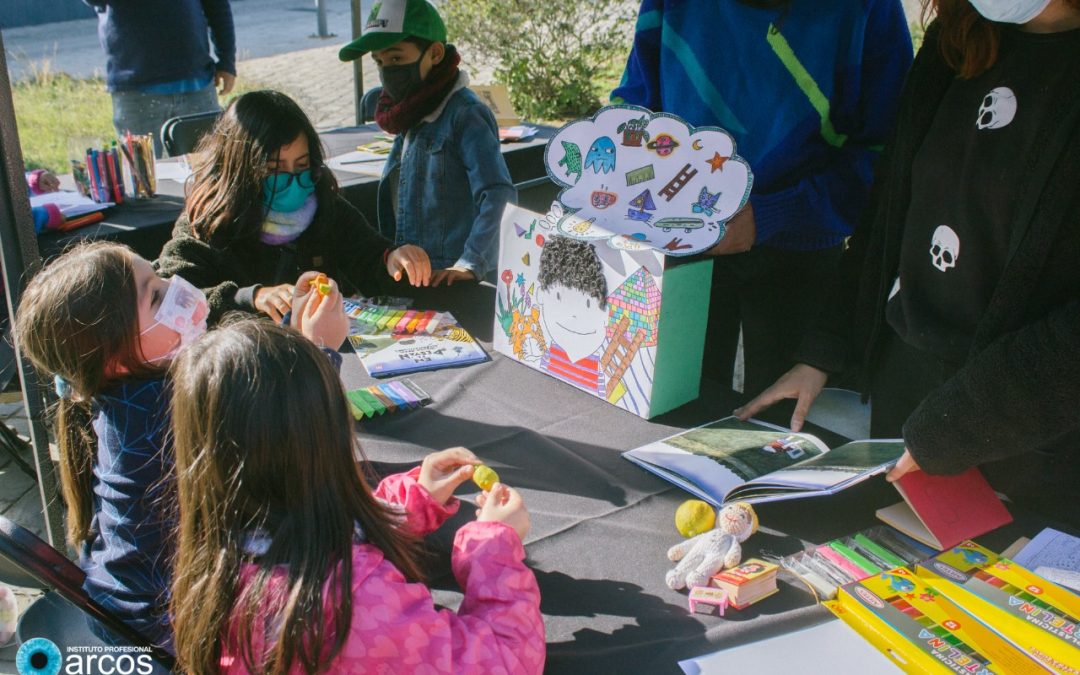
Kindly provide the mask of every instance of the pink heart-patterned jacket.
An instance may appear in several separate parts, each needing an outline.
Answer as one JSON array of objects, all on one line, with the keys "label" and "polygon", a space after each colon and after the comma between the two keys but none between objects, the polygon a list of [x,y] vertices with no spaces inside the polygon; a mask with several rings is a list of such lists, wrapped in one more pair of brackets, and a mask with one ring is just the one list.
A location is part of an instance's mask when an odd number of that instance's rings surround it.
[{"label": "pink heart-patterned jacket", "polygon": [[[426,585],[409,583],[374,545],[360,542],[353,544],[353,614],[347,642],[327,671],[335,673],[451,673],[516,674],[542,673],[546,651],[538,585],[532,572],[524,564],[524,548],[514,529],[502,523],[472,521],[457,531],[452,552],[452,570],[465,595],[458,612],[436,608]],[[459,503],[454,497],[441,507],[417,481],[418,469],[388,477],[376,488],[375,497],[405,509],[405,527],[421,536],[432,532],[457,511]],[[229,627],[222,645],[221,673],[247,673],[233,629]],[[257,568],[252,564],[243,565],[241,584],[247,583]],[[252,645],[254,654],[262,653],[262,645]],[[333,598],[326,598],[326,606],[333,607]],[[295,666],[292,673],[303,672]]]}]

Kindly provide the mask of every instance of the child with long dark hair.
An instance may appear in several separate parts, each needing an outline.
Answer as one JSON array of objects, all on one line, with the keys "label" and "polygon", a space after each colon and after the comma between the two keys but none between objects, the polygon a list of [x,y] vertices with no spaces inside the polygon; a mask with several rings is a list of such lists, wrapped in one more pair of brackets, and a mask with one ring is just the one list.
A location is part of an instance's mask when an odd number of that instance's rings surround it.
[{"label": "child with long dark hair", "polygon": [[372,296],[392,289],[392,281],[406,277],[413,286],[428,285],[432,267],[424,250],[410,245],[397,247],[370,227],[364,217],[340,195],[332,172],[325,166],[320,140],[306,114],[287,96],[273,90],[246,93],[233,101],[198,146],[186,207],[156,264],[162,275],[180,274],[205,291],[209,299],[211,324],[229,309],[260,312],[278,321],[288,311],[296,280],[302,271],[316,270],[336,279],[346,296],[360,292]]},{"label": "child with long dark hair", "polygon": [[437,529],[459,506],[452,494],[479,462],[470,451],[460,448],[430,454],[417,469],[384,479],[373,493],[366,482],[348,406],[338,374],[318,350],[294,333],[268,322],[250,319],[225,323],[186,351],[174,364],[174,424],[179,506],[178,551],[172,597],[177,656],[182,668],[195,673],[407,672],[424,665],[430,672],[539,673],[546,657],[536,578],[524,564],[523,538],[529,527],[528,513],[518,492],[498,483],[481,499],[477,518],[456,533],[451,563],[465,595],[459,612],[435,609],[416,562],[418,537]]},{"label": "child with long dark hair", "polygon": [[55,429],[59,447],[61,491],[67,507],[67,542],[79,551],[79,564],[87,574],[84,586],[90,596],[157,644],[168,647],[171,637],[167,612],[167,592],[170,568],[166,542],[169,519],[161,503],[164,487],[162,479],[172,470],[171,453],[167,450],[168,395],[164,372],[178,349],[205,330],[207,307],[201,292],[177,276],[168,281],[155,275],[149,263],[117,243],[83,244],[56,259],[28,282],[16,317],[15,335],[22,351],[42,375],[56,376],[60,398],[56,408]]},{"label": "child with long dark hair", "polygon": [[[90,596],[154,642],[168,649],[172,642],[167,608],[172,554],[169,534],[175,518],[167,499],[172,482],[173,455],[169,430],[170,389],[165,372],[179,350],[205,331],[208,308],[204,294],[182,278],[160,279],[149,263],[122,245],[101,242],[79,245],[54,260],[28,282],[15,321],[15,338],[40,375],[55,376],[60,397],[55,410],[55,430],[60,452],[60,488],[67,507],[67,540],[79,553],[79,564],[87,574],[84,586]],[[340,345],[348,329],[336,283],[329,279],[330,291],[320,304],[313,303],[310,287],[315,272],[302,274],[293,307],[293,327],[316,345]]]}]

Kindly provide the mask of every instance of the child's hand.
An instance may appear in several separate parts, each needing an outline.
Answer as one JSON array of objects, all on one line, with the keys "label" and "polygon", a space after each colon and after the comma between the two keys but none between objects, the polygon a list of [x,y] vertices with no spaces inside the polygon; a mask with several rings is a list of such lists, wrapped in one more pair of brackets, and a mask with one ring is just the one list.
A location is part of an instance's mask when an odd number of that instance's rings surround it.
[{"label": "child's hand", "polygon": [[409,283],[414,286],[425,286],[429,285],[432,273],[430,260],[426,252],[421,247],[413,245],[404,245],[393,250],[387,258],[387,271],[395,281],[399,281],[403,278],[403,274],[407,274]]},{"label": "child's hand", "polygon": [[482,462],[468,449],[461,447],[457,447],[429,454],[422,462],[418,481],[431,495],[439,504],[444,505],[448,501],[457,487],[471,478],[474,466]]},{"label": "child's hand", "polygon": [[326,279],[326,284],[331,289],[324,297],[317,286],[326,276],[316,272],[305,272],[298,280],[293,293],[292,303],[291,326],[300,332],[317,346],[338,349],[347,336],[349,329],[349,321],[344,311],[342,298],[335,282],[331,279]]},{"label": "child's hand", "polygon": [[280,322],[285,313],[290,310],[294,288],[292,284],[283,284],[276,286],[258,288],[254,296],[253,301],[255,309],[267,315],[276,322]]},{"label": "child's hand", "polygon": [[459,281],[476,281],[476,275],[471,270],[455,267],[434,271],[431,280],[431,287],[439,287],[444,282],[449,286]]},{"label": "child's hand", "polygon": [[481,493],[477,499],[477,503],[480,507],[477,511],[477,522],[483,522],[492,521],[504,523],[512,527],[523,542],[531,526],[529,513],[519,492],[501,483],[496,483],[488,493]]},{"label": "child's hand", "polygon": [[59,191],[60,187],[60,182],[57,176],[50,172],[46,171],[38,177],[38,190],[43,193]]}]

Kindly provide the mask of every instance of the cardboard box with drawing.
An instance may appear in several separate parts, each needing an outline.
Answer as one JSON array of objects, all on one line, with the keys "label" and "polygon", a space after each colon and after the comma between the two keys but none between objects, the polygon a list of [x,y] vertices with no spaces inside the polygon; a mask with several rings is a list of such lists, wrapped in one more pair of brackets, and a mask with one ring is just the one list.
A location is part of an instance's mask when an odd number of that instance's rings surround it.
[{"label": "cardboard box with drawing", "polygon": [[711,261],[673,259],[702,252],[714,246],[725,233],[724,223],[746,203],[753,177],[725,131],[712,127],[694,129],[678,118],[631,106],[605,107],[592,118],[569,123],[549,142],[544,163],[550,177],[565,188],[548,214],[540,214],[509,205],[502,220],[494,349],[646,419],[697,398],[711,279]]}]

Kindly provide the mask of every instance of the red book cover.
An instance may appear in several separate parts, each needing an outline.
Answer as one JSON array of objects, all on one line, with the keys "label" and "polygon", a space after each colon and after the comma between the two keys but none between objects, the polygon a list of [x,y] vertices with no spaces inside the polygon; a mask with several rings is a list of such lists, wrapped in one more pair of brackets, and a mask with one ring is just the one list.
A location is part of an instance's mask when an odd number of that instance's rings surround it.
[{"label": "red book cover", "polygon": [[974,538],[1013,521],[1004,505],[977,468],[972,468],[960,474],[952,476],[931,475],[921,471],[910,471],[894,483],[905,502],[878,510],[877,514],[880,519],[922,542],[939,550],[946,550],[965,540]]}]

